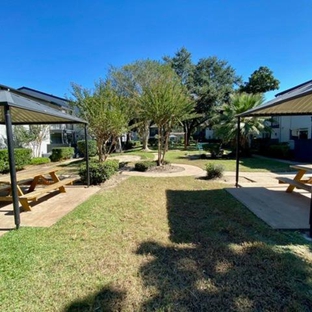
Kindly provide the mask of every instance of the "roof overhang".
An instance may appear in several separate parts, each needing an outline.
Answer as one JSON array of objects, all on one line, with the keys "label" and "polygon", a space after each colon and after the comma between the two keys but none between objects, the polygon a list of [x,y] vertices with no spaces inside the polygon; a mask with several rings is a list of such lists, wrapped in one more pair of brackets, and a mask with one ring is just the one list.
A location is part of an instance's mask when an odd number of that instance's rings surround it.
[{"label": "roof overhang", "polygon": [[312,86],[307,90],[302,91],[288,93],[284,95],[278,97],[256,108],[247,111],[236,116],[240,117],[255,116],[253,117],[262,116],[276,116],[299,115],[312,115]]},{"label": "roof overhang", "polygon": [[76,123],[87,124],[87,122],[77,117],[53,108],[47,105],[42,104],[31,99],[26,96],[20,94],[20,92],[16,92],[9,90],[0,90],[0,124],[5,124],[4,107],[9,106],[10,108],[12,123],[16,125],[21,124],[51,124],[72,123]]}]

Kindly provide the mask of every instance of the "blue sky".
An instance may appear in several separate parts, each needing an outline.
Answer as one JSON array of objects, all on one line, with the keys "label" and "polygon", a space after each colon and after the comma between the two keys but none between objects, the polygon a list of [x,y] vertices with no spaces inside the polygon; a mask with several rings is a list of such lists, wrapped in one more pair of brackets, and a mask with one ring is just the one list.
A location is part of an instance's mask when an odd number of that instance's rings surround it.
[{"label": "blue sky", "polygon": [[205,57],[214,56],[227,61],[246,82],[252,72],[262,66],[268,66],[280,82],[280,91],[266,93],[266,99],[272,98],[275,93],[312,79],[312,2],[308,0],[191,0],[62,0],[28,0],[1,0],[0,36],[1,40],[0,56],[1,60],[0,83],[15,88],[25,86],[62,97],[70,94],[70,83],[74,82],[90,88],[98,78],[104,77],[109,66],[121,66],[140,59],[151,59],[160,60],[165,55],[172,55],[183,46],[192,53],[194,63]]}]

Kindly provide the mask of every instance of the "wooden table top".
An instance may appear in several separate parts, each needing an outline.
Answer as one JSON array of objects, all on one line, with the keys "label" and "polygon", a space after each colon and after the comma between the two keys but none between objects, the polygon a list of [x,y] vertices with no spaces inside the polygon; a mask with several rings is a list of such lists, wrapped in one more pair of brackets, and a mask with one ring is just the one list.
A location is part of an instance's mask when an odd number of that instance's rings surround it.
[{"label": "wooden table top", "polygon": [[312,164],[307,164],[305,165],[301,164],[299,165],[290,165],[290,169],[291,168],[299,170],[304,170],[308,172],[312,172]]},{"label": "wooden table top", "polygon": [[[36,166],[36,167],[23,170],[17,172],[16,174],[17,182],[24,180],[33,178],[37,176],[50,174],[48,173],[52,172],[56,172],[61,169],[59,168],[61,167],[53,166]],[[7,184],[11,182],[10,174],[6,174],[4,175],[0,175],[0,183],[5,183]]]}]

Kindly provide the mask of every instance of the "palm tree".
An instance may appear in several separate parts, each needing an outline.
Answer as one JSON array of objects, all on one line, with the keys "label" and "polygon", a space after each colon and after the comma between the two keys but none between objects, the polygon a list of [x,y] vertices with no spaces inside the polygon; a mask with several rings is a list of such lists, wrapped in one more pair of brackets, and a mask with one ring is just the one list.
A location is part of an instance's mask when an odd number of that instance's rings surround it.
[{"label": "palm tree", "polygon": [[[223,140],[223,142],[235,144],[237,129],[237,120],[236,115],[237,115],[260,105],[264,102],[264,98],[263,94],[236,93],[231,95],[229,103],[222,105],[215,114],[213,120],[214,126],[213,128],[217,137]],[[252,138],[258,135],[263,131],[270,131],[268,127],[265,124],[265,118],[253,117],[242,117],[240,120],[240,146],[245,153],[250,150],[250,142]]]}]

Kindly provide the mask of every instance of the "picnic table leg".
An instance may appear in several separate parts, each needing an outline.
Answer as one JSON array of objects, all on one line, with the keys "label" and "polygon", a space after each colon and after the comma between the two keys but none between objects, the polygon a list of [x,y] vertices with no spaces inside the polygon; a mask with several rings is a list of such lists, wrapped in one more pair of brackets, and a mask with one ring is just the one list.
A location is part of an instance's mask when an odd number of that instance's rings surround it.
[{"label": "picnic table leg", "polygon": [[[55,181],[55,183],[60,181],[60,180],[56,174],[54,173],[56,172],[50,172],[50,175],[53,181],[54,183]],[[59,191],[63,193],[64,193],[66,192],[65,187],[66,186],[61,186],[60,188],[59,186]]]},{"label": "picnic table leg", "polygon": [[33,180],[27,192],[28,193],[34,191],[35,188],[39,181],[40,177],[41,176],[36,176]]},{"label": "picnic table leg", "polygon": [[31,211],[31,209],[27,199],[23,198],[19,198],[19,200],[22,206],[24,212],[25,211]]},{"label": "picnic table leg", "polygon": [[[18,196],[20,196],[24,195],[24,194],[20,186],[18,184],[17,186],[17,190]],[[9,185],[9,191],[8,196],[12,196],[12,189]]]},{"label": "picnic table leg", "polygon": [[[300,181],[303,176],[306,172],[306,170],[299,170],[295,177],[294,178],[295,181]],[[286,188],[286,192],[290,193],[294,190],[295,186],[293,185],[289,185],[287,189]]]}]

